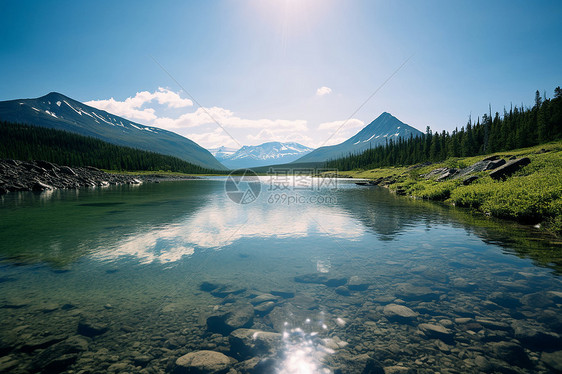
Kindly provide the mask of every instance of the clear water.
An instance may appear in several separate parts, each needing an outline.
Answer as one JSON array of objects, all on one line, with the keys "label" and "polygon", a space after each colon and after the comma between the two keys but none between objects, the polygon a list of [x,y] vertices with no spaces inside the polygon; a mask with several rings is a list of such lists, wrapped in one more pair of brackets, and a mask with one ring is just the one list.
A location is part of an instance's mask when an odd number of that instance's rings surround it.
[{"label": "clear water", "polygon": [[[374,368],[386,368],[387,372],[477,372],[481,371],[550,372],[560,364],[562,320],[561,246],[541,236],[536,230],[474,216],[457,209],[393,196],[383,189],[357,186],[352,181],[340,180],[336,188],[272,191],[265,178],[258,199],[248,204],[236,204],[226,195],[224,177],[208,179],[89,190],[10,194],[0,197],[0,371],[19,373],[42,370],[52,357],[45,356],[63,339],[80,335],[88,342],[87,350],[68,353],[68,362],[50,364],[49,370],[76,372],[167,372],[176,369],[176,359],[192,351],[213,350],[234,358],[232,372],[325,373],[377,372]],[[228,332],[208,331],[207,317],[248,304],[257,304],[254,318],[246,328],[281,333],[270,349],[254,349],[244,355],[234,352]],[[101,334],[80,333],[78,323],[84,320],[106,326]],[[226,294],[214,295],[200,286],[204,281],[223,286]],[[396,316],[396,305],[407,307],[415,316]],[[260,295],[273,301],[267,308],[255,301]],[[264,370],[255,364],[260,361],[269,363]]]}]

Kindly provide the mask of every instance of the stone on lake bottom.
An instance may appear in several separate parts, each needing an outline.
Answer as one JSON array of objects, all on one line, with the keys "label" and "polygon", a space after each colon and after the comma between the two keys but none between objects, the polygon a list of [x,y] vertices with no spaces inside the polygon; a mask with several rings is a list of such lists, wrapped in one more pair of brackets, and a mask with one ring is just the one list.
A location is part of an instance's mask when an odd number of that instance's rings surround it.
[{"label": "stone on lake bottom", "polygon": [[423,332],[425,336],[431,339],[434,338],[443,340],[446,343],[451,343],[453,338],[453,333],[448,329],[441,325],[437,324],[425,323],[421,323],[423,324],[418,325],[419,330]]},{"label": "stone on lake bottom", "polygon": [[531,363],[527,354],[523,348],[519,345],[513,342],[502,341],[500,342],[489,343],[489,346],[494,355],[498,358],[509,363],[522,367],[529,367]]},{"label": "stone on lake bottom", "polygon": [[255,298],[254,298],[250,300],[250,303],[255,306],[262,303],[271,301],[276,302],[279,298],[281,296],[277,296],[267,293],[256,296]]},{"label": "stone on lake bottom", "polygon": [[419,314],[411,309],[405,306],[396,304],[387,304],[383,310],[383,314],[390,320],[398,321],[403,322],[408,322],[416,318]]},{"label": "stone on lake bottom", "polygon": [[284,299],[293,298],[295,297],[295,293],[294,291],[286,290],[271,290],[270,293],[271,294],[275,296],[278,296]]},{"label": "stone on lake bottom", "polygon": [[328,277],[326,275],[317,273],[313,273],[309,274],[305,274],[297,276],[294,277],[294,281],[298,283],[320,284],[324,284],[328,281]]},{"label": "stone on lake bottom", "polygon": [[107,332],[109,328],[107,324],[95,321],[82,317],[78,324],[77,332],[81,335],[89,337],[93,337]]},{"label": "stone on lake bottom", "polygon": [[209,331],[218,333],[227,336],[233,331],[239,328],[247,328],[252,325],[254,316],[254,307],[248,303],[236,303],[229,306],[224,306],[212,315],[207,318],[207,328]]},{"label": "stone on lake bottom", "polygon": [[53,345],[47,348],[38,354],[35,355],[31,363],[31,368],[34,370],[39,370],[46,373],[51,372],[62,372],[76,361],[78,357],[78,353],[88,350],[88,343],[84,338],[77,336],[73,336],[69,338]]},{"label": "stone on lake bottom", "polygon": [[352,276],[349,280],[347,284],[348,289],[352,291],[364,291],[368,289],[369,285],[370,284],[366,282],[359,277],[357,276]]},{"label": "stone on lake bottom", "polygon": [[543,352],[541,356],[541,361],[548,367],[558,372],[562,372],[562,351],[558,350],[560,351],[550,352]]},{"label": "stone on lake bottom", "polygon": [[175,363],[174,373],[177,374],[223,374],[227,373],[229,369],[236,361],[220,352],[205,350],[198,351],[192,352],[178,358]]},{"label": "stone on lake bottom", "polygon": [[272,311],[276,304],[272,301],[267,301],[269,302],[264,302],[255,306],[254,309],[256,314],[263,316]]},{"label": "stone on lake bottom", "polygon": [[270,355],[275,353],[280,348],[282,340],[282,335],[279,333],[268,332],[252,329],[237,329],[230,334],[229,339],[232,355],[237,358],[242,359],[246,359],[257,356]]},{"label": "stone on lake bottom", "polygon": [[351,294],[350,290],[346,287],[342,286],[338,286],[340,287],[335,288],[335,292],[340,295],[345,296],[350,296]]}]

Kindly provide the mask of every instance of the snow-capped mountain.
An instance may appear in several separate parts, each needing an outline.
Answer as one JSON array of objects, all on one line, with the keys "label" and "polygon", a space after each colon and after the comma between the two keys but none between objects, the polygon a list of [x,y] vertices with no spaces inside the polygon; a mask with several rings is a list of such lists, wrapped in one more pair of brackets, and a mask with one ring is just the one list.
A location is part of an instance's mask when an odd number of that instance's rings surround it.
[{"label": "snow-capped mountain", "polygon": [[219,161],[230,158],[237,150],[236,148],[231,148],[223,146],[220,147],[207,149]]},{"label": "snow-capped mountain", "polygon": [[177,157],[187,161],[210,169],[225,170],[224,166],[213,157],[213,155],[193,141],[173,132],[150,126],[142,125],[98,109],[89,106],[56,92],[52,92],[45,96],[34,99],[23,99],[0,102],[0,120],[63,130],[97,138],[114,144],[131,147]]},{"label": "snow-capped mountain", "polygon": [[285,143],[279,142],[269,142],[254,146],[244,146],[238,150],[230,154],[230,150],[224,147],[216,149],[210,150],[215,156],[220,161],[226,166],[232,169],[247,168],[270,165],[285,164],[293,161],[314,150],[313,149],[294,142],[289,142]]},{"label": "snow-capped mountain", "polygon": [[368,149],[383,145],[390,139],[395,141],[399,138],[407,139],[411,136],[416,137],[422,135],[422,132],[402,122],[391,114],[384,112],[378,117],[355,135],[344,142],[336,145],[321,147],[298,159],[297,162],[322,162],[353,154],[357,154],[363,152]]}]

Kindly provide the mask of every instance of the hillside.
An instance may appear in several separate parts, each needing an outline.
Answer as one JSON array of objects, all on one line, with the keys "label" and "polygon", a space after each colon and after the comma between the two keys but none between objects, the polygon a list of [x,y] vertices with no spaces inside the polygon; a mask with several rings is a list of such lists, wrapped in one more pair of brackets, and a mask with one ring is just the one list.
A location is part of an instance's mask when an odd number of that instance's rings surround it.
[{"label": "hillside", "polygon": [[42,97],[34,99],[23,99],[0,102],[0,120],[15,123],[21,123],[67,131],[100,139],[113,144],[130,147],[172,156],[208,169],[223,170],[227,169],[211,155],[208,151],[189,139],[172,132],[158,128],[139,124],[101,110],[96,109],[56,92],[52,92]]},{"label": "hillside", "polygon": [[25,161],[42,160],[54,163],[76,167],[92,166],[103,169],[123,171],[125,170],[134,171],[152,170],[173,171],[187,173],[208,173],[213,171],[187,162],[179,158],[112,144],[105,142],[101,140],[64,131],[35,126],[23,125],[5,122],[0,122],[0,158],[13,159]]},{"label": "hillside", "polygon": [[[345,172],[356,178],[363,178],[371,180],[370,184],[386,187],[400,195],[405,195],[417,198],[445,202],[452,205],[469,208],[489,216],[515,220],[523,223],[537,225],[547,231],[562,235],[562,158],[562,140],[543,145],[504,152],[497,152],[491,155],[449,159],[442,162],[422,164],[408,167],[385,167],[368,170]],[[511,159],[519,160],[528,159],[529,163],[498,178],[494,170],[502,168],[497,166],[489,167],[490,162],[505,161],[504,166],[509,163]]]}]

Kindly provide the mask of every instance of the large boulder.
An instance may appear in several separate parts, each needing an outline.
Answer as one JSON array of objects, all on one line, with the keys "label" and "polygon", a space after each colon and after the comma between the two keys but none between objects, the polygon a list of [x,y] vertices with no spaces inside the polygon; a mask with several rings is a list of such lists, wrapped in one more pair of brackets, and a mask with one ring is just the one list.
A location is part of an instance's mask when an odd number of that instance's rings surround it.
[{"label": "large boulder", "polygon": [[395,295],[400,298],[404,300],[408,300],[429,301],[434,300],[439,298],[439,294],[428,287],[423,286],[419,286],[407,283],[396,283]]},{"label": "large boulder", "polygon": [[108,331],[109,327],[107,324],[97,320],[92,317],[88,317],[82,316],[78,323],[77,332],[81,335],[89,337],[92,337],[103,334]]},{"label": "large boulder", "polygon": [[497,180],[500,179],[505,178],[511,175],[518,170],[524,166],[528,165],[531,161],[529,158],[525,157],[524,158],[509,160],[503,165],[495,169],[490,173],[490,177]]},{"label": "large boulder", "polygon": [[348,289],[352,291],[364,291],[368,289],[369,285],[369,283],[357,276],[352,276],[349,280],[347,284]]},{"label": "large boulder", "polygon": [[276,306],[265,318],[265,322],[272,327],[274,331],[282,333],[293,328],[301,328],[305,329],[310,327],[310,323],[306,323],[307,320],[315,320],[317,311],[316,313],[308,309],[296,306],[291,303],[286,303]]},{"label": "large boulder", "polygon": [[436,181],[442,181],[453,177],[457,175],[458,174],[458,170],[454,168],[450,168],[452,169],[449,169],[445,172],[440,175],[436,178]]},{"label": "large boulder", "polygon": [[512,323],[515,338],[519,340],[523,346],[533,350],[546,350],[562,345],[562,337],[557,333],[546,330],[541,324],[523,321],[516,321]]},{"label": "large boulder", "polygon": [[450,169],[446,167],[442,167],[433,170],[422,176],[425,177],[427,179],[434,179],[439,178],[442,176],[450,173],[451,169]]},{"label": "large boulder", "polygon": [[522,367],[528,367],[532,364],[527,354],[523,348],[519,345],[513,342],[503,341],[499,342],[489,343],[489,347],[491,352],[498,358],[506,362]]},{"label": "large boulder", "polygon": [[263,356],[274,355],[280,347],[282,342],[282,334],[278,333],[261,331],[254,329],[237,329],[230,334],[229,339],[232,356],[241,359],[247,359],[258,356]]},{"label": "large boulder", "polygon": [[227,336],[233,331],[240,328],[249,328],[253,324],[254,312],[254,307],[248,303],[237,303],[222,307],[206,319],[207,329],[212,332],[215,332]]},{"label": "large boulder", "polygon": [[439,339],[447,343],[452,343],[453,339],[453,335],[452,331],[445,327],[439,324],[425,323],[421,323],[423,324],[418,325],[419,330],[429,339]]},{"label": "large boulder", "polygon": [[469,185],[471,184],[479,178],[478,176],[472,175],[473,176],[469,176],[463,179],[462,183],[464,184],[462,185]]},{"label": "large boulder", "polygon": [[205,350],[191,352],[178,358],[175,363],[174,374],[223,374],[228,372],[230,368],[236,361],[220,352]]},{"label": "large boulder", "polygon": [[269,293],[265,293],[257,296],[251,299],[250,302],[253,306],[266,302],[276,302],[279,300],[280,296],[276,296]]},{"label": "large boulder", "polygon": [[39,354],[35,355],[30,365],[31,371],[40,371],[43,373],[56,373],[64,371],[77,360],[79,353],[86,351],[88,348],[88,343],[84,338],[77,336],[73,336],[47,348]]},{"label": "large boulder", "polygon": [[503,159],[498,159],[500,160],[494,160],[489,162],[485,169],[485,171],[490,170],[492,170],[504,165],[507,162]]},{"label": "large boulder", "polygon": [[213,296],[221,298],[225,298],[229,296],[236,295],[240,294],[246,291],[246,288],[241,287],[237,287],[230,285],[226,285],[217,283],[209,282],[201,282],[200,289],[207,292],[210,292]]},{"label": "large boulder", "polygon": [[405,306],[391,303],[385,306],[383,310],[383,314],[390,320],[399,322],[408,323],[415,319],[419,314],[411,309]]}]

